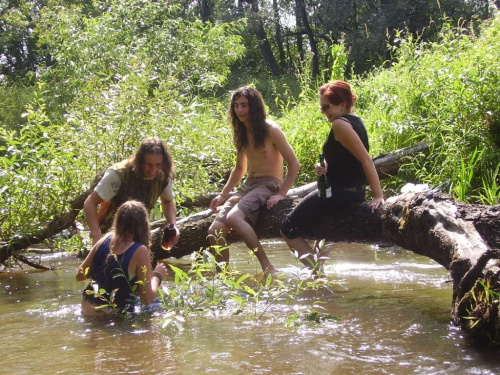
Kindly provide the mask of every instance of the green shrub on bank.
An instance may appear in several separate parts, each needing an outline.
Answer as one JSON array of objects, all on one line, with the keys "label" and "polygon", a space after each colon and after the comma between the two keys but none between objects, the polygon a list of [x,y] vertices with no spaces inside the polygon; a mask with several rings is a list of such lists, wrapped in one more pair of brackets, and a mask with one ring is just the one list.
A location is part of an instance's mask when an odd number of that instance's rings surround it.
[{"label": "green shrub on bank", "polygon": [[439,187],[459,199],[466,201],[481,201],[488,204],[498,204],[499,192],[485,192],[495,186],[490,174],[498,168],[500,157],[500,65],[497,60],[500,55],[500,17],[483,24],[481,36],[475,35],[473,31],[447,25],[441,32],[439,41],[432,43],[424,43],[400,33],[401,44],[395,51],[395,61],[389,68],[376,70],[367,77],[356,80],[355,85],[359,97],[358,110],[369,126],[375,154],[413,145],[422,141],[432,141],[432,147],[429,154],[408,162],[404,167],[400,177],[402,182],[408,178]]},{"label": "green shrub on bank", "polygon": [[[223,86],[232,63],[241,57],[244,50],[239,33],[241,22],[214,26],[184,19],[179,9],[165,1],[152,2],[130,0],[109,4],[94,2],[92,12],[83,11],[78,5],[64,5],[52,0],[43,9],[36,33],[40,36],[40,41],[54,59],[49,67],[39,66],[32,94],[21,108],[11,106],[13,110],[1,109],[2,119],[15,123],[0,127],[0,237],[5,240],[41,229],[55,216],[68,211],[70,201],[84,191],[98,174],[113,163],[131,156],[142,139],[149,136],[159,136],[169,145],[178,169],[175,188],[179,198],[214,189],[211,175],[212,167],[224,168],[230,155],[227,151],[232,146],[225,120],[226,105],[210,98],[210,93]],[[2,82],[1,94],[8,95],[15,87]],[[201,99],[200,92],[210,99]]]},{"label": "green shrub on bank", "polygon": [[[1,120],[9,123],[0,128],[0,238],[4,240],[40,229],[57,214],[67,210],[69,201],[83,191],[97,174],[113,163],[131,155],[144,137],[156,135],[165,140],[172,152],[177,168],[175,187],[178,200],[220,190],[223,176],[234,164],[234,147],[226,116],[230,87],[224,86],[230,65],[240,57],[243,50],[238,36],[239,24],[216,26],[189,23],[179,18],[174,9],[161,8],[162,3],[127,0],[101,12],[94,18],[84,18],[77,8],[54,8],[40,24],[47,44],[56,60],[54,65],[40,71],[32,88],[9,86],[2,82],[0,101],[10,104],[0,110]],[[439,43],[421,43],[402,34],[393,65],[349,81],[360,98],[356,109],[370,131],[372,156],[427,140],[432,141],[432,152],[407,162],[398,177],[385,183],[386,188],[398,188],[401,183],[408,180],[423,182],[439,187],[460,199],[497,205],[499,194],[499,65],[496,60],[500,53],[498,17],[484,26],[480,36],[459,28],[444,27]],[[295,185],[313,181],[315,177],[313,167],[331,126],[318,109],[317,87],[325,80],[309,81],[306,63],[301,76],[288,80],[256,79],[245,83],[253,84],[264,93],[270,116],[276,118],[296,153],[302,166]],[[9,95],[22,99],[18,102],[7,99]],[[128,21],[134,14],[141,22]],[[214,93],[224,90],[220,98]],[[297,93],[297,81],[302,91]]]},{"label": "green shrub on bank", "polygon": [[[496,205],[500,202],[499,176],[500,142],[500,66],[497,62],[500,51],[500,17],[484,24],[479,37],[472,30],[446,25],[441,32],[439,41],[432,43],[423,43],[400,32],[400,44],[394,51],[394,62],[387,67],[378,69],[363,77],[354,77],[349,81],[359,99],[355,109],[364,121],[370,135],[371,155],[375,156],[425,141],[430,141],[432,145],[429,153],[407,161],[396,178],[382,180],[387,194],[391,194],[408,181],[424,183],[440,188],[460,200]],[[301,163],[299,182],[305,182],[314,180],[313,167],[320,149],[329,131],[329,125],[318,109],[317,87],[324,81],[319,81],[312,90],[310,81],[304,85],[301,99],[296,106],[283,111],[281,122]]]}]

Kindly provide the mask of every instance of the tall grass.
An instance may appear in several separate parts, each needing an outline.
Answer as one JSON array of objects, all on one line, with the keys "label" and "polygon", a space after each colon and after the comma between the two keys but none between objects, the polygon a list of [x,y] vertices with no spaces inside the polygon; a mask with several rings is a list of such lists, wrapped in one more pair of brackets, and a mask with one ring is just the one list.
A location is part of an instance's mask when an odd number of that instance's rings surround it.
[{"label": "tall grass", "polygon": [[377,69],[366,77],[358,77],[354,82],[360,100],[358,104],[359,112],[369,126],[374,153],[390,151],[426,140],[433,142],[430,154],[404,165],[403,172],[421,182],[440,187],[457,198],[466,201],[477,201],[476,197],[490,194],[482,182],[485,176],[491,176],[500,158],[500,144],[499,140],[500,124],[500,65],[497,60],[500,55],[500,18],[496,17],[483,25],[479,37],[473,30],[445,25],[437,42],[423,43],[416,38],[399,33],[400,45],[394,52],[395,62],[385,69]]}]

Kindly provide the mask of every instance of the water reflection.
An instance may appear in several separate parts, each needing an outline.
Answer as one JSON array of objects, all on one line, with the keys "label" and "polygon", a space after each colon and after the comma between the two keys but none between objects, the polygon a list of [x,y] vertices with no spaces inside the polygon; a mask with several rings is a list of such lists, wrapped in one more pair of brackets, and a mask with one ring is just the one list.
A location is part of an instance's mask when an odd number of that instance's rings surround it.
[{"label": "water reflection", "polygon": [[[84,318],[80,315],[79,301],[83,285],[73,280],[79,261],[72,256],[55,259],[52,264],[59,268],[52,272],[19,272],[0,275],[0,344],[3,373],[77,373],[81,374],[114,373],[196,374],[209,372],[229,374],[351,374],[361,372],[372,374],[446,374],[494,374],[500,372],[499,353],[483,353],[468,345],[460,330],[450,324],[451,292],[447,271],[432,261],[398,249],[383,249],[362,245],[336,244],[326,271],[333,294],[325,289],[304,292],[296,301],[276,303],[269,307],[258,321],[241,316],[207,317],[189,317],[182,332],[170,326],[163,330],[161,318],[138,317],[130,320],[100,320]],[[280,240],[264,243],[271,260],[282,272],[306,277]],[[232,265],[242,272],[260,273],[260,267],[244,245],[236,245],[231,249]],[[304,319],[304,314],[312,309],[339,319],[317,323]],[[285,325],[287,317],[296,312],[298,318],[292,328]]]}]

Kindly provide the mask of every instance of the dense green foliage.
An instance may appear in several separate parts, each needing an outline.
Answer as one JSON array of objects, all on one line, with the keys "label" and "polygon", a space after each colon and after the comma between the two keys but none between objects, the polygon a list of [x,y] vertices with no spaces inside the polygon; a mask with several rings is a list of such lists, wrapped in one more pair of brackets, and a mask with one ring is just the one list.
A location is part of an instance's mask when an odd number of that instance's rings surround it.
[{"label": "dense green foliage", "polygon": [[[139,0],[86,4],[75,2],[71,6],[61,0],[52,0],[39,13],[40,18],[34,31],[48,58],[39,60],[36,74],[26,75],[23,80],[0,82],[0,195],[0,238],[4,240],[37,230],[58,213],[65,211],[70,200],[88,187],[95,175],[113,163],[129,156],[144,137],[158,135],[170,146],[177,168],[175,187],[179,203],[183,198],[220,190],[222,176],[235,162],[230,130],[225,119],[230,90],[243,83],[253,84],[264,93],[269,112],[283,128],[301,163],[301,169],[296,185],[314,180],[312,167],[330,127],[318,109],[317,88],[320,83],[347,74],[349,50],[339,43],[331,49],[332,67],[315,81],[310,73],[313,63],[307,59],[301,66],[303,74],[275,79],[267,75],[231,74],[231,69],[245,54],[243,37],[246,22],[212,24],[184,18],[184,10],[166,1],[151,2]],[[399,177],[386,183],[386,188],[397,188],[406,180],[425,182],[442,188],[460,199],[498,204],[499,116],[499,68],[495,58],[500,54],[499,17],[484,25],[479,34],[472,28],[463,29],[445,25],[437,42],[424,42],[408,34],[401,34],[388,67],[375,69],[368,76],[355,76],[350,80],[359,98],[357,110],[369,128],[373,155],[427,140],[433,141],[433,153],[408,162]]]},{"label": "dense green foliage", "polygon": [[377,69],[366,78],[358,80],[361,114],[367,119],[376,146],[375,153],[411,145],[424,140],[433,142],[430,155],[409,162],[400,177],[404,179],[409,178],[439,187],[460,200],[490,204],[499,204],[498,171],[500,164],[500,67],[496,60],[500,53],[500,20],[497,16],[491,23],[486,23],[481,36],[476,36],[473,31],[447,25],[442,30],[438,42],[426,44],[409,36],[395,52],[395,62],[387,69]]},{"label": "dense green foliage", "polygon": [[[485,19],[491,16],[492,11],[491,0],[386,0],[382,1],[364,0],[349,1],[341,0],[272,0],[170,0],[165,7],[177,5],[177,13],[183,20],[208,22],[216,25],[247,20],[247,26],[241,31],[242,41],[246,49],[245,57],[232,66],[240,72],[250,70],[254,74],[261,72],[270,72],[275,76],[305,71],[301,65],[311,60],[314,76],[327,69],[332,65],[331,47],[344,41],[349,50],[348,67],[357,73],[366,72],[389,57],[389,45],[397,45],[396,30],[405,29],[415,35],[420,35],[425,40],[434,40],[441,26],[444,14],[454,22],[475,22],[474,19]],[[77,8],[84,20],[97,17],[113,9],[118,1],[70,0],[12,0],[0,2],[0,58],[1,72],[16,80],[23,79],[29,71],[35,71],[40,63],[52,64],[55,59],[40,40],[44,37],[35,31],[47,8],[52,9],[58,5]],[[134,22],[135,16],[131,12],[129,21]],[[150,23],[146,21],[139,27],[147,27]]]},{"label": "dense green foliage", "polygon": [[183,20],[176,7],[168,7],[166,3],[130,0],[115,3],[113,8],[96,17],[85,18],[78,7],[55,6],[42,12],[42,19],[36,32],[43,36],[42,41],[57,63],[46,67],[40,66],[36,82],[28,96],[26,87],[19,84],[0,86],[0,96],[8,99],[10,92],[19,92],[12,97],[25,99],[23,113],[19,116],[22,106],[7,99],[8,106],[1,111],[0,118],[8,123],[1,130],[1,166],[2,205],[0,238],[9,238],[12,234],[33,231],[58,212],[64,211],[66,203],[91,182],[94,176],[112,163],[130,157],[143,137],[158,135],[168,143],[179,170],[183,173],[177,180],[176,189],[179,195],[189,195],[206,186],[211,168],[205,167],[231,158],[228,150],[232,148],[227,127],[221,119],[226,106],[213,101],[199,103],[196,94],[201,90],[205,95],[223,83],[232,62],[241,57],[243,50],[238,32],[241,24],[225,24],[216,26]]}]

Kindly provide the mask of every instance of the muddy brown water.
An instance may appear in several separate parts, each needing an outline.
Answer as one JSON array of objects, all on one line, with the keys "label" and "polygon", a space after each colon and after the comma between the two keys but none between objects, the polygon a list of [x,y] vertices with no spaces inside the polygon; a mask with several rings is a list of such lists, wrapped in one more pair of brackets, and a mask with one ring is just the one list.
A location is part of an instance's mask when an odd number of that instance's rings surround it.
[{"label": "muddy brown water", "polygon": [[[451,288],[448,272],[430,259],[396,248],[378,248],[370,245],[336,244],[326,271],[332,281],[333,294],[324,290],[309,291],[291,303],[280,302],[274,305],[258,320],[243,316],[216,317],[188,316],[181,331],[172,326],[162,328],[162,319],[158,317],[99,321],[86,319],[80,314],[79,299],[84,285],[75,281],[75,271],[80,261],[73,256],[60,254],[45,258],[44,263],[50,263],[58,269],[53,272],[26,271],[0,274],[0,374],[116,374],[200,374],[204,373],[239,374],[500,374],[500,354],[496,351],[480,349],[470,344],[462,331],[450,324]],[[272,263],[287,274],[296,275],[301,271],[282,241],[275,240],[264,243]],[[298,326],[286,327],[285,320],[290,313],[315,307],[321,312],[340,318],[319,323],[302,320]],[[238,243],[231,247],[231,264],[240,271],[258,273],[257,263],[251,260],[244,245]],[[173,276],[163,283],[173,286]]]}]

